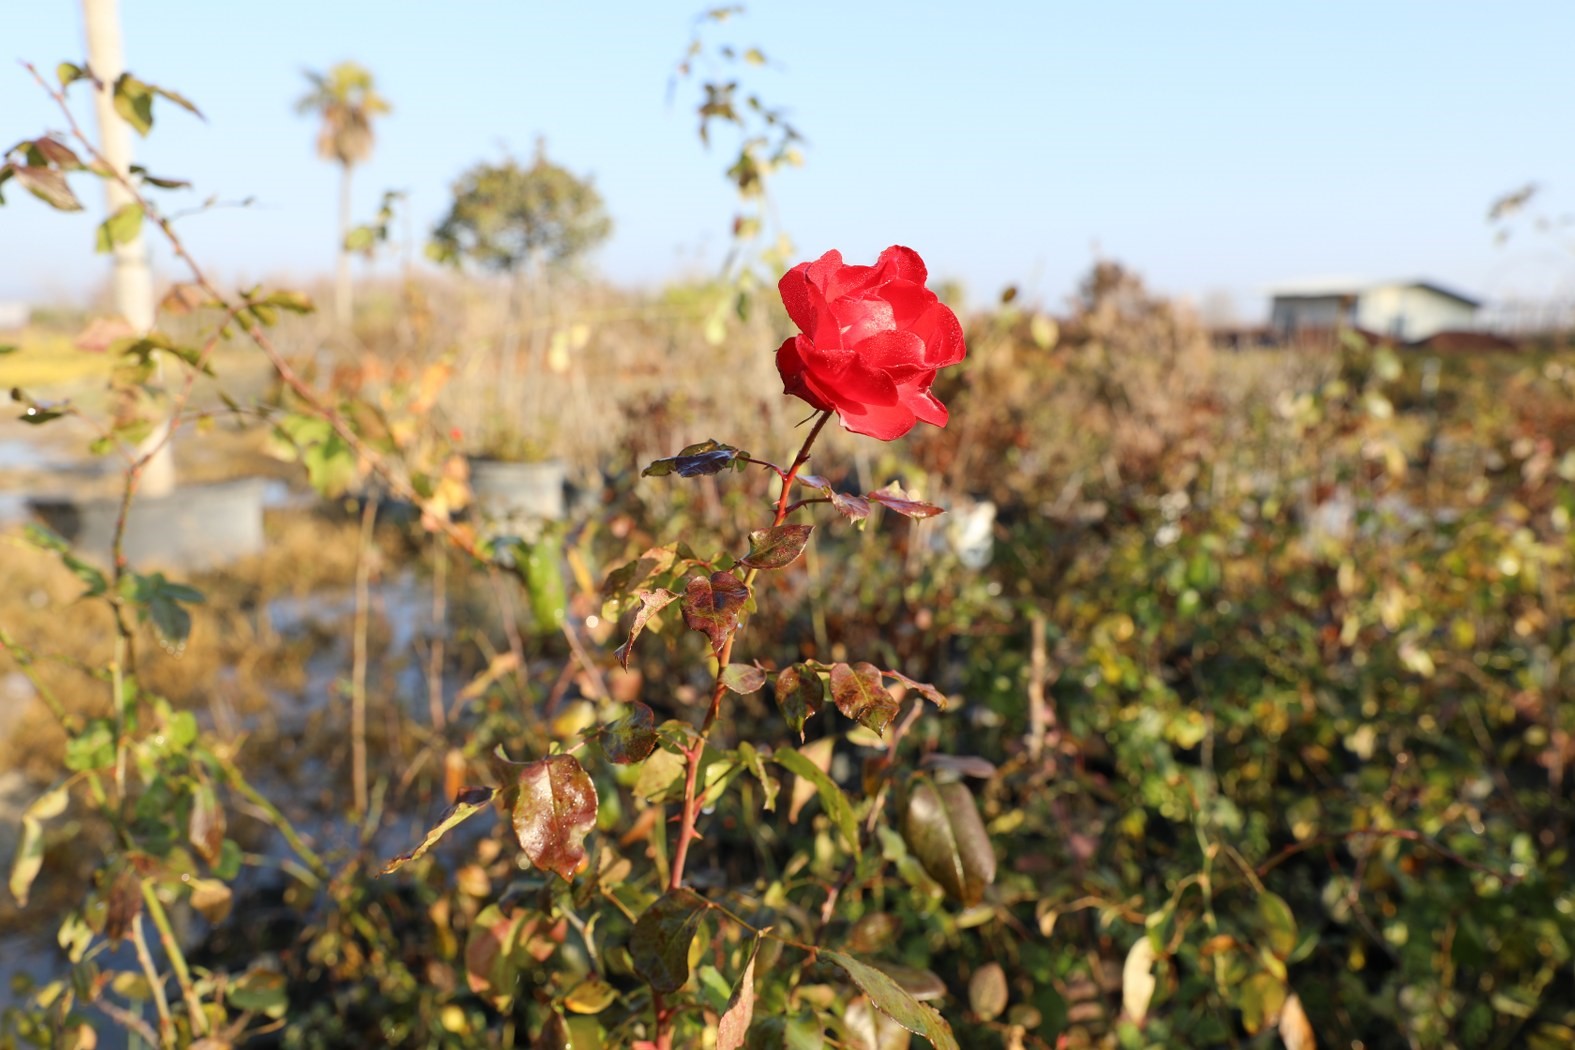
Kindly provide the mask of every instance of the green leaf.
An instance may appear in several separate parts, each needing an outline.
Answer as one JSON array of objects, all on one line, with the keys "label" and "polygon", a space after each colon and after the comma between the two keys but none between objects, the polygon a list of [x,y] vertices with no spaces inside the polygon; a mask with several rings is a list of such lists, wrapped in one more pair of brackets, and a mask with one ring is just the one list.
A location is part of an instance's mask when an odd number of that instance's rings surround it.
[{"label": "green leaf", "polygon": [[167,646],[178,647],[185,643],[191,632],[191,616],[182,604],[202,604],[205,599],[201,592],[187,586],[169,581],[160,572],[144,575],[135,573],[122,582],[130,582],[128,597],[138,608],[138,622],[151,621],[162,642]]},{"label": "green leaf", "polygon": [[754,942],[745,968],[719,1021],[717,1050],[742,1050],[752,1021],[755,1002],[755,964],[762,940],[758,935]]},{"label": "green leaf", "polygon": [[145,137],[151,129],[153,119],[152,115],[153,89],[128,73],[122,73],[113,87],[113,105],[116,112],[140,135]]},{"label": "green leaf", "polygon": [[46,528],[30,523],[24,527],[24,536],[27,542],[40,549],[57,554],[64,565],[78,577],[88,588],[82,597],[94,597],[105,594],[108,588],[107,576],[96,567],[76,557],[64,539]]},{"label": "green leaf", "polygon": [[35,196],[57,210],[71,212],[83,210],[83,206],[69,186],[63,172],[54,167],[11,165],[10,170],[19,183]]},{"label": "green leaf", "polygon": [[96,238],[96,251],[100,253],[110,253],[116,246],[130,242],[139,235],[144,216],[143,207],[138,203],[130,203],[117,210],[98,227]]},{"label": "green leaf", "polygon": [[82,68],[72,63],[62,62],[57,65],[57,76],[62,89],[67,87],[74,82],[87,76]]},{"label": "green leaf", "polygon": [[982,900],[985,887],[995,882],[996,858],[973,797],[967,786],[959,782],[936,785],[928,777],[916,776],[911,783],[902,824],[902,837],[929,875],[936,880],[949,895],[967,905],[977,904]]},{"label": "green leaf", "polygon": [[807,720],[819,712],[824,700],[824,685],[818,673],[809,665],[801,663],[786,668],[778,674],[775,685],[775,700],[789,726],[799,735],[801,742],[804,738],[804,727]]},{"label": "green leaf", "polygon": [[616,764],[630,764],[645,760],[655,748],[657,740],[653,710],[648,705],[635,701],[628,715],[598,730],[595,735],[609,759]]},{"label": "green leaf", "polygon": [[827,950],[819,953],[843,969],[869,998],[876,1008],[910,1031],[929,1040],[936,1050],[961,1050],[949,1025],[935,1009],[917,1000],[886,973],[872,965],[840,952]]},{"label": "green leaf", "polygon": [[200,119],[206,120],[204,116],[194,104],[182,95],[172,90],[149,84],[145,86],[154,93],[179,106]]},{"label": "green leaf", "polygon": [[288,983],[283,973],[265,966],[258,966],[242,975],[228,985],[225,998],[228,1004],[236,1009],[260,1014],[276,1020],[284,1017],[289,1008]]},{"label": "green leaf", "polygon": [[830,672],[830,684],[832,697],[837,707],[845,716],[858,722],[877,734],[882,734],[898,711],[898,701],[883,687],[880,671],[870,663],[862,662],[852,666],[840,662],[832,665]]},{"label": "green leaf", "polygon": [[800,556],[806,546],[813,527],[809,525],[781,525],[751,532],[749,537],[751,546],[750,552],[738,564],[746,568],[763,569],[777,569],[787,566]]},{"label": "green leaf", "polygon": [[735,693],[742,695],[749,695],[759,690],[764,686],[766,679],[765,671],[754,665],[730,664],[721,671],[720,680],[725,687]]},{"label": "green leaf", "polygon": [[572,755],[557,755],[526,765],[520,772],[520,792],[513,812],[513,826],[523,851],[534,866],[553,871],[566,881],[571,881],[586,856],[582,841],[595,825],[598,797],[594,783]]},{"label": "green leaf", "polygon": [[855,814],[846,796],[831,778],[809,759],[797,751],[789,749],[775,751],[772,757],[776,763],[813,785],[828,815],[839,830],[852,852],[857,856],[861,853]]},{"label": "green leaf", "polygon": [[737,612],[741,611],[749,595],[748,587],[736,575],[721,570],[708,576],[697,575],[688,580],[681,605],[685,621],[690,628],[706,634],[710,640],[714,651],[719,652],[736,623]]},{"label": "green leaf", "polygon": [[704,898],[685,887],[668,891],[641,914],[634,927],[629,944],[635,970],[658,993],[669,994],[680,990],[689,980],[689,955],[694,938],[708,906]]},{"label": "green leaf", "polygon": [[709,440],[688,446],[675,456],[656,460],[642,471],[642,476],[665,476],[675,472],[682,477],[693,477],[718,473],[739,458],[748,454],[732,446]]},{"label": "green leaf", "polygon": [[9,888],[18,905],[25,908],[28,902],[31,886],[42,868],[44,853],[43,822],[63,814],[69,801],[68,785],[62,784],[39,797],[26,808],[21,817],[21,833],[10,873]]},{"label": "green leaf", "polygon": [[1260,971],[1247,978],[1237,989],[1237,1002],[1242,1014],[1242,1025],[1249,1035],[1255,1035],[1267,1025],[1278,1019],[1286,1000],[1287,989],[1284,981],[1270,973]]},{"label": "green leaf", "polygon": [[615,654],[623,668],[627,670],[632,647],[652,616],[677,599],[678,595],[664,588],[657,588],[653,590],[641,590],[636,592],[636,596],[640,602],[640,607],[636,612],[627,640],[617,649]]},{"label": "green leaf", "polygon": [[746,740],[738,743],[737,752],[742,763],[755,777],[761,784],[764,796],[763,807],[766,811],[774,811],[781,784],[765,768],[764,760],[756,748]]},{"label": "green leaf", "polygon": [[495,792],[491,787],[464,787],[458,794],[453,805],[446,810],[435,826],[428,831],[422,841],[412,849],[389,860],[381,870],[380,875],[388,875],[424,855],[440,841],[449,831],[477,813],[489,808]]},{"label": "green leaf", "polygon": [[4,356],[18,352],[21,347],[11,344],[0,344],[0,356]]},{"label": "green leaf", "polygon": [[1279,958],[1284,959],[1295,949],[1298,939],[1298,929],[1294,915],[1288,904],[1278,895],[1266,891],[1258,895],[1257,912],[1265,931],[1267,947]]}]

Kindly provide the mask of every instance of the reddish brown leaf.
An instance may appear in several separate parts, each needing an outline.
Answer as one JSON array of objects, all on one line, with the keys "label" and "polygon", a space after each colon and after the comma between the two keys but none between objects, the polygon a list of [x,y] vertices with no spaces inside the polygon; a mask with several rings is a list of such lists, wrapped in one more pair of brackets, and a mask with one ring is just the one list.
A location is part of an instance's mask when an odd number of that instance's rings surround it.
[{"label": "reddish brown leaf", "polygon": [[106,908],[104,934],[112,944],[118,945],[130,930],[132,924],[140,913],[143,905],[139,875],[129,867],[122,867],[111,881],[106,896]]},{"label": "reddish brown leaf", "polygon": [[48,164],[63,170],[78,170],[84,167],[80,158],[68,145],[51,136],[46,136],[30,142],[30,153],[36,153],[41,160]]},{"label": "reddish brown leaf", "polygon": [[513,825],[522,849],[534,866],[555,872],[566,881],[570,881],[586,856],[582,843],[595,824],[598,802],[595,785],[573,756],[557,755],[529,764],[520,770],[520,793],[513,812]]},{"label": "reddish brown leaf", "polygon": [[803,739],[805,722],[820,710],[824,699],[824,686],[818,673],[806,664],[796,664],[783,670],[778,674],[775,685],[775,700],[789,726]]},{"label": "reddish brown leaf", "polygon": [[651,905],[636,921],[629,944],[635,971],[659,993],[669,994],[683,987],[689,981],[689,952],[696,932],[707,909],[706,901],[692,890],[682,888],[669,891]]},{"label": "reddish brown leaf", "polygon": [[752,1019],[755,1002],[755,964],[762,938],[757,937],[752,948],[746,967],[731,995],[728,1005],[719,1022],[717,1050],[740,1050],[744,1047]]},{"label": "reddish brown leaf", "polygon": [[880,670],[865,661],[852,666],[845,663],[833,664],[830,671],[830,684],[833,699],[841,713],[879,734],[883,732],[897,712],[899,704],[882,685]]},{"label": "reddish brown leaf", "polygon": [[933,504],[907,498],[896,485],[890,488],[866,493],[866,499],[876,502],[895,512],[911,518],[928,518],[942,513],[943,509]]},{"label": "reddish brown leaf", "polygon": [[996,858],[973,796],[965,784],[958,782],[935,784],[921,775],[912,781],[901,831],[910,850],[929,874],[954,898],[968,905],[980,903],[985,887],[995,882]]},{"label": "reddish brown leaf", "polygon": [[637,610],[627,641],[617,649],[615,654],[623,668],[627,670],[633,644],[648,622],[650,617],[677,599],[677,595],[663,587],[652,590],[643,590],[636,592],[642,606]]},{"label": "reddish brown leaf", "polygon": [[862,496],[832,492],[830,496],[833,507],[850,520],[855,522],[867,519],[871,511],[869,500]]},{"label": "reddish brown leaf", "polygon": [[188,841],[203,859],[211,866],[218,861],[226,830],[226,817],[211,786],[205,783],[199,783],[193,792],[192,805],[188,823]]},{"label": "reddish brown leaf", "polygon": [[919,682],[898,671],[892,670],[888,670],[881,672],[886,676],[896,679],[915,691],[942,710],[946,709],[948,705],[948,698],[931,684]]},{"label": "reddish brown leaf", "polygon": [[747,568],[764,569],[776,569],[785,567],[798,558],[806,546],[813,527],[809,525],[780,525],[750,533],[751,552],[737,564]]},{"label": "reddish brown leaf", "polygon": [[56,209],[63,211],[83,211],[83,206],[69,186],[64,175],[60,170],[51,167],[11,165],[11,169],[17,181],[34,195]]},{"label": "reddish brown leaf", "polygon": [[710,577],[696,576],[689,580],[682,601],[682,608],[686,624],[692,629],[705,633],[711,641],[713,650],[719,652],[736,623],[736,615],[748,599],[749,591],[743,582],[731,572],[713,572]]}]

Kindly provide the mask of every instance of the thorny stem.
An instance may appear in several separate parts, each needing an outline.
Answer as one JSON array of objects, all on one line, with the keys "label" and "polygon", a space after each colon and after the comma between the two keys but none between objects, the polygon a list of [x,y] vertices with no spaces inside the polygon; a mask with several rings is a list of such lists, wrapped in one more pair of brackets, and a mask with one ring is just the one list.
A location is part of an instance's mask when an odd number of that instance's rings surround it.
[{"label": "thorny stem", "polygon": [[[699,771],[709,736],[720,713],[721,703],[726,690],[723,675],[730,661],[737,630],[736,626],[728,633],[717,655],[716,678],[708,711],[698,735],[684,751],[686,763],[684,796],[680,816],[680,825],[667,889],[674,891],[682,887],[690,843],[697,838],[696,824],[701,806],[696,790]],[[802,444],[790,467],[785,471],[778,470],[782,482],[772,527],[781,525],[791,509],[789,499],[795,477],[810,457],[811,448],[831,416],[831,410],[822,412]],[[654,1003],[657,1029],[658,1050],[670,1050],[672,1035],[670,1025],[671,1015],[659,999]],[[746,589],[753,583],[758,571],[751,568],[744,581]]]}]

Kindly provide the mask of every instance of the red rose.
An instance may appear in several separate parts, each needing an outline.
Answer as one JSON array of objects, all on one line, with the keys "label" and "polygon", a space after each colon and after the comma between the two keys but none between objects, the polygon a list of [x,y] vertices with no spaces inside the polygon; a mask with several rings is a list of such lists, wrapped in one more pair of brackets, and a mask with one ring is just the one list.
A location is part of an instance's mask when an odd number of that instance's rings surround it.
[{"label": "red rose", "polygon": [[798,264],[784,275],[779,285],[786,311],[803,333],[784,342],[777,352],[777,365],[787,394],[797,396],[821,411],[836,411],[846,430],[890,441],[908,432],[918,420],[944,427],[949,412],[930,390],[937,369],[963,361],[966,351],[962,329],[956,315],[925,287],[928,271],[916,251],[895,245],[882,252],[874,266],[844,266],[840,252],[831,250],[815,262]]}]

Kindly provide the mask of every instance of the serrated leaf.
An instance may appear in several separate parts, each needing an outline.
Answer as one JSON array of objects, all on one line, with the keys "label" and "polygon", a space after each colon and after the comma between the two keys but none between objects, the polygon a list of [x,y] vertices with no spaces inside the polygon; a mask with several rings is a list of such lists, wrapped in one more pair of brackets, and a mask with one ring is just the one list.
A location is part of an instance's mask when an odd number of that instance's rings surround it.
[{"label": "serrated leaf", "polygon": [[617,649],[615,654],[622,667],[627,671],[633,645],[648,623],[650,617],[677,599],[678,595],[664,588],[657,588],[653,590],[642,590],[635,593],[641,604],[635,615],[627,640]]},{"label": "serrated leaf", "polygon": [[856,495],[830,492],[830,498],[833,507],[851,521],[859,522],[868,518],[871,512],[870,502],[866,497]]},{"label": "serrated leaf", "polygon": [[709,439],[703,442],[688,446],[675,456],[656,460],[641,471],[643,476],[665,476],[676,472],[681,477],[692,477],[716,474],[733,463],[735,459],[746,454],[732,446]]},{"label": "serrated leaf", "polygon": [[145,211],[139,203],[130,203],[121,207],[99,225],[96,236],[96,251],[100,253],[110,253],[115,247],[133,241],[140,233]]},{"label": "serrated leaf", "polygon": [[723,685],[732,692],[742,695],[749,695],[759,690],[764,686],[766,679],[765,671],[753,665],[730,664],[722,670],[720,678]]},{"label": "serrated leaf", "polygon": [[943,513],[943,508],[929,503],[908,498],[895,485],[890,488],[866,493],[865,499],[878,503],[894,512],[910,518],[923,519]]},{"label": "serrated leaf", "polygon": [[880,672],[887,677],[894,678],[919,694],[936,706],[939,710],[945,710],[948,705],[948,698],[931,684],[920,682],[896,670],[885,670]]},{"label": "serrated leaf", "polygon": [[805,722],[819,712],[824,700],[824,684],[816,671],[805,663],[787,667],[778,674],[775,685],[775,700],[788,724],[803,740]]},{"label": "serrated leaf", "polygon": [[10,170],[19,183],[35,196],[57,210],[71,212],[83,210],[83,206],[68,184],[63,172],[53,167],[12,165]]},{"label": "serrated leaf", "polygon": [[910,1031],[929,1040],[936,1050],[961,1050],[949,1025],[935,1009],[920,1002],[902,988],[894,979],[877,967],[840,952],[828,950],[819,953],[843,969],[869,998],[875,1007]]},{"label": "serrated leaf", "polygon": [[839,831],[853,853],[857,856],[861,854],[856,817],[847,797],[834,781],[810,759],[798,751],[790,749],[780,749],[773,754],[773,760],[785,769],[813,785],[828,815]]},{"label": "serrated leaf", "polygon": [[412,849],[389,860],[378,874],[388,875],[423,856],[439,842],[449,831],[477,813],[489,808],[495,792],[491,787],[465,787],[458,794],[453,805],[448,808],[419,844]]},{"label": "serrated leaf", "polygon": [[852,666],[840,662],[830,666],[830,683],[832,698],[838,708],[845,716],[858,722],[877,734],[882,734],[898,711],[898,701],[882,686],[881,671],[868,662],[862,662]]},{"label": "serrated leaf", "polygon": [[719,652],[736,622],[736,616],[748,599],[749,591],[743,581],[729,571],[714,572],[708,577],[700,575],[690,578],[681,603],[685,622],[690,628],[706,634],[711,642],[713,650]]},{"label": "serrated leaf", "polygon": [[681,888],[669,891],[655,901],[637,920],[630,938],[629,947],[635,970],[657,993],[670,994],[682,988],[690,979],[689,958],[691,945],[707,908],[706,901],[692,890]]},{"label": "serrated leaf", "polygon": [[597,738],[609,760],[617,764],[630,764],[645,760],[657,746],[654,713],[649,706],[641,702],[634,702],[628,715],[602,728],[597,734]]},{"label": "serrated leaf", "polygon": [[926,871],[952,897],[967,905],[980,903],[986,887],[994,882],[996,871],[995,854],[971,793],[965,784],[958,782],[936,785],[926,777],[916,776],[911,783],[902,823],[902,837]]},{"label": "serrated leaf", "polygon": [[571,880],[586,856],[582,841],[595,826],[598,798],[594,783],[572,755],[555,755],[527,765],[520,771],[520,792],[513,811],[513,826],[523,852],[535,867],[553,871],[566,881]]},{"label": "serrated leaf", "polygon": [[733,990],[726,1009],[720,1018],[718,1030],[717,1050],[742,1050],[752,1021],[755,1002],[755,964],[763,938],[757,936],[752,947],[746,966],[736,986]]},{"label": "serrated leaf", "polygon": [[760,569],[778,569],[789,565],[801,555],[812,531],[812,525],[781,525],[751,532],[749,536],[751,548],[749,552],[738,564],[747,568]]}]

